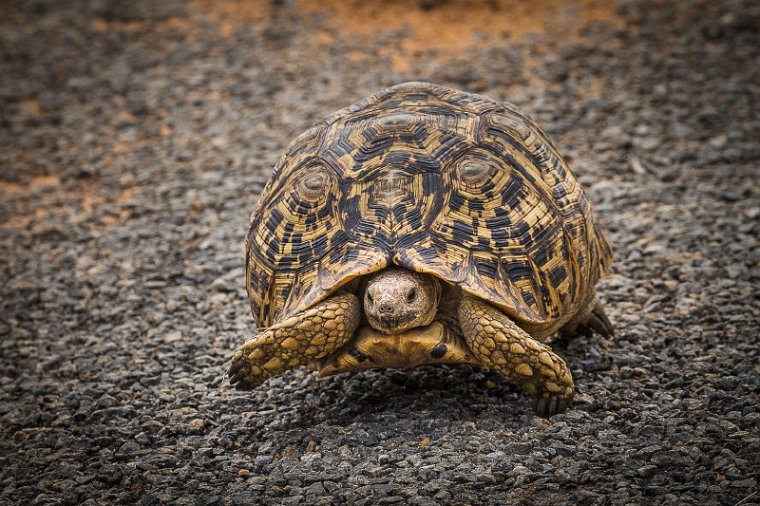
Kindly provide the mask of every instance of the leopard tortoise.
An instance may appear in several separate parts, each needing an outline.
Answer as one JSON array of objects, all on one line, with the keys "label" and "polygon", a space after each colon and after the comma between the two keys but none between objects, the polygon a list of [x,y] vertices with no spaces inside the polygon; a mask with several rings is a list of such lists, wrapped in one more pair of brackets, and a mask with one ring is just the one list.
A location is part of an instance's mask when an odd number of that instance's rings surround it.
[{"label": "leopard tortoise", "polygon": [[592,219],[592,212],[579,183],[544,132],[516,106],[438,85],[410,82],[387,88],[327,117],[295,139],[280,159],[253,212],[246,242],[246,287],[259,333],[236,350],[228,374],[237,389],[252,389],[274,376],[300,365],[309,365],[325,375],[378,367],[404,368],[433,363],[468,363],[490,368],[534,397],[537,414],[549,416],[567,409],[574,394],[574,382],[564,361],[541,341],[558,331],[565,335],[595,331],[608,337],[614,331],[595,295],[595,285],[611,264],[612,251]]}]

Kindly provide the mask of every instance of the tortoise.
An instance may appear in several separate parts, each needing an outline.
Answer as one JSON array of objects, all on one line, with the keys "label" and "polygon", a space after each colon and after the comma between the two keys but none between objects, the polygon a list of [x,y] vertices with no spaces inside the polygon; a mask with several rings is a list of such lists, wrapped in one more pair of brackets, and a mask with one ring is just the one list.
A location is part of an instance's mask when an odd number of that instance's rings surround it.
[{"label": "tortoise", "polygon": [[575,384],[564,360],[542,342],[558,331],[563,337],[594,332],[609,337],[614,330],[595,294],[595,285],[610,267],[613,252],[593,220],[592,211],[580,185],[546,134],[516,106],[436,84],[409,82],[385,89],[328,116],[296,138],[278,161],[252,215],[246,241],[246,284],[252,312],[260,332],[236,350],[228,374],[236,389],[249,390],[295,366],[308,365],[326,375],[371,368],[404,368],[433,363],[465,363],[489,367],[533,397],[537,414],[550,417],[570,406]]}]

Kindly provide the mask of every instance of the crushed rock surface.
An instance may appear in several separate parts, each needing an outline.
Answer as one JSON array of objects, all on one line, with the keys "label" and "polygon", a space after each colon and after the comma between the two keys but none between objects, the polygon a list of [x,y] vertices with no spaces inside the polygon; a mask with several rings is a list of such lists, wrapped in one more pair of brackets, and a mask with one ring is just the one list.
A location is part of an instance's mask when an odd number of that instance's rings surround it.
[{"label": "crushed rock surface", "polygon": [[[434,45],[414,51],[413,26],[373,34],[344,30],[329,14],[280,0],[255,13],[229,2],[186,2],[3,2],[0,10],[0,503],[6,504],[553,504],[752,504],[760,501],[760,372],[758,346],[760,266],[760,85],[760,4],[754,1],[697,2],[632,0],[618,3],[609,19],[586,18],[565,1],[558,10],[574,20],[571,29],[556,23],[543,32],[486,34],[459,47]],[[272,380],[252,393],[236,392],[223,378],[231,352],[255,331],[245,295],[243,242],[248,217],[273,165],[291,139],[321,117],[383,87],[409,80],[428,80],[514,102],[545,127],[580,178],[617,256],[612,275],[601,282],[600,295],[618,332],[613,339],[581,338],[555,347],[570,365],[578,390],[574,407],[548,420],[534,417],[528,399],[490,372],[472,367],[427,366],[409,371],[369,371],[321,380],[301,368]],[[452,2],[407,2],[418,21],[428,15],[463,23],[468,13],[441,17],[440,9],[487,9],[508,21],[508,2]]]}]

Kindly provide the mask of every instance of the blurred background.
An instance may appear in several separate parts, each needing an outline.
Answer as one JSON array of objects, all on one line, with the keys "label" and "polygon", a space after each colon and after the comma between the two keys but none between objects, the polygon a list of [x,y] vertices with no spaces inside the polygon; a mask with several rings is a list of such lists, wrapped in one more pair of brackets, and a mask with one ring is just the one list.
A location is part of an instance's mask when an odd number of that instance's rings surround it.
[{"label": "blurred background", "polygon": [[[3,1],[0,9],[0,503],[108,501],[158,503],[395,503],[590,503],[747,504],[757,500],[759,359],[757,343],[759,270],[760,4],[754,0],[541,0]],[[294,371],[247,395],[232,391],[222,377],[230,353],[254,331],[244,289],[244,239],[248,217],[273,166],[291,139],[318,119],[381,88],[409,80],[432,81],[515,103],[548,132],[584,185],[599,222],[617,254],[613,274],[601,282],[600,293],[619,332],[613,340],[585,339],[558,349],[571,366],[579,389],[575,408],[551,421],[535,419],[517,390],[474,368],[427,368],[406,372],[371,371],[319,381],[305,370]]]}]

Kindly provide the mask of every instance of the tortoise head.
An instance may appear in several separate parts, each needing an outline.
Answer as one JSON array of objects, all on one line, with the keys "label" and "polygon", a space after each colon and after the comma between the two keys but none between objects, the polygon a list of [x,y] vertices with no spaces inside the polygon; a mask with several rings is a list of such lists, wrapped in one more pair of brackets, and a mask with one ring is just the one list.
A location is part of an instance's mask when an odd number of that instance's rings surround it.
[{"label": "tortoise head", "polygon": [[388,268],[371,275],[367,280],[363,296],[363,305],[365,314],[370,325],[375,329],[386,334],[399,333],[412,328],[426,326],[432,322],[436,314],[441,294],[441,285],[433,276],[418,273],[404,269],[394,268]]}]

